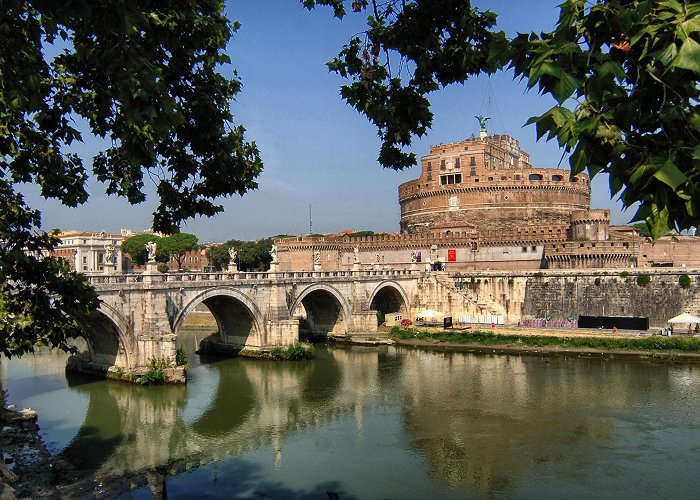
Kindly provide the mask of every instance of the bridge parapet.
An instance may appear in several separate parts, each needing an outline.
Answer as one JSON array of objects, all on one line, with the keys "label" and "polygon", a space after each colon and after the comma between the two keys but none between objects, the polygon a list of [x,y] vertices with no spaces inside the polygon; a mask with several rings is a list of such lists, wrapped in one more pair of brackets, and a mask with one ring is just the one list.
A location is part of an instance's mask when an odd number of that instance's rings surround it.
[{"label": "bridge parapet", "polygon": [[94,285],[115,284],[144,283],[144,276],[148,277],[150,283],[199,282],[260,281],[294,279],[309,279],[322,280],[330,278],[350,278],[403,277],[417,277],[422,271],[406,269],[373,269],[369,270],[345,271],[307,271],[285,272],[238,272],[234,273],[218,272],[162,273],[164,274],[149,275],[133,273],[121,274],[99,274],[87,275],[89,283]]}]

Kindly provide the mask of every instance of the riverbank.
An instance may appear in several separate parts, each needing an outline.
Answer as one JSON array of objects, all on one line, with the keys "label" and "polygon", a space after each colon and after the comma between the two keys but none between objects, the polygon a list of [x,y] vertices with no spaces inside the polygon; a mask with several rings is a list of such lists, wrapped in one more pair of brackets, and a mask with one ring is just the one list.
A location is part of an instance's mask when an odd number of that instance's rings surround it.
[{"label": "riverbank", "polygon": [[0,448],[3,460],[0,464],[0,498],[9,500],[17,498],[60,498],[59,492],[52,484],[53,472],[49,453],[39,434],[39,428],[36,422],[37,418],[36,412],[29,410],[19,411],[13,408],[0,407],[0,425],[2,429],[0,436]]},{"label": "riverbank", "polygon": [[395,327],[386,333],[396,344],[430,349],[511,354],[512,353],[564,355],[576,356],[633,358],[647,360],[692,363],[700,363],[700,338],[676,335],[669,337],[638,331],[622,331],[614,332],[605,330],[565,329],[533,329],[520,327],[498,327],[475,330],[470,329],[406,328]]}]

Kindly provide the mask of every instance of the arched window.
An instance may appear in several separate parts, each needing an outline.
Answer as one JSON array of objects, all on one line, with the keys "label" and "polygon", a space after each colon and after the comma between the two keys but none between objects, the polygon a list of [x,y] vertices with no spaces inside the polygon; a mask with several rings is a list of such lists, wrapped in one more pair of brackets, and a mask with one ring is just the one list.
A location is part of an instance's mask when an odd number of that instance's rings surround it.
[{"label": "arched window", "polygon": [[530,174],[528,178],[530,182],[531,181],[541,181],[543,180],[543,176],[540,174]]},{"label": "arched window", "polygon": [[553,175],[552,177],[552,181],[555,182],[561,182],[563,179],[564,178],[560,175]]}]

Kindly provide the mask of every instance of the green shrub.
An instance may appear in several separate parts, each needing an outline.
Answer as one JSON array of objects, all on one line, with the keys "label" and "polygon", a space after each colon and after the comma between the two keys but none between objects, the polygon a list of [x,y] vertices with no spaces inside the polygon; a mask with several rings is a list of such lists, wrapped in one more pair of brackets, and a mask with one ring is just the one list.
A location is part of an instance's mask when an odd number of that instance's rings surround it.
[{"label": "green shrub", "polygon": [[542,278],[544,275],[544,273],[539,271],[537,272],[536,272],[532,275],[536,278]]},{"label": "green shrub", "polygon": [[188,358],[187,354],[184,349],[181,347],[176,350],[176,356],[175,358],[176,366],[187,366],[188,364]]},{"label": "green shrub", "polygon": [[626,278],[630,276],[630,273],[627,271],[622,271],[620,274],[620,275],[622,278]]},{"label": "green shrub", "polygon": [[570,337],[565,337],[530,335],[504,334],[476,330],[462,331],[427,331],[394,327],[391,331],[391,336],[400,339],[425,339],[458,343],[470,343],[486,345],[519,345],[539,347],[551,346],[619,350],[650,350],[692,352],[700,352],[700,339],[680,335],[669,337],[662,336],[616,337],[591,337],[575,334]]},{"label": "green shrub", "polygon": [[647,274],[639,274],[637,277],[636,281],[639,286],[646,286],[650,284],[651,282],[651,276]]},{"label": "green shrub", "polygon": [[299,343],[294,343],[286,348],[276,347],[271,351],[271,357],[275,360],[285,360],[290,361],[294,360],[311,359],[313,356],[314,350],[313,346],[304,346]]},{"label": "green shrub", "polygon": [[691,279],[689,275],[685,274],[681,274],[679,277],[679,286],[684,289],[690,288],[691,284]]},{"label": "green shrub", "polygon": [[601,279],[598,277],[596,277],[594,281],[594,283],[596,286],[600,286],[601,284]]},{"label": "green shrub", "polygon": [[158,264],[157,266],[157,270],[161,273],[168,273],[169,271],[169,266],[166,264]]},{"label": "green shrub", "polygon": [[139,382],[143,385],[162,384],[165,380],[165,369],[170,368],[170,361],[166,358],[159,358],[153,357],[149,362],[148,369],[146,373],[140,377]]}]

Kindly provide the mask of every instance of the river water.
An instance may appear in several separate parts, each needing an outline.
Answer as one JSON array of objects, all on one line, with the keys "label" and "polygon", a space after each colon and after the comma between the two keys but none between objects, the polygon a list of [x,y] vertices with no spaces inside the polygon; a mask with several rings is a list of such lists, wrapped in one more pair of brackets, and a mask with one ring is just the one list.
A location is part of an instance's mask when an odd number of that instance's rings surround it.
[{"label": "river water", "polygon": [[700,367],[581,358],[432,352],[391,346],[375,348],[318,346],[314,361],[285,363],[240,359],[202,359],[190,353],[191,368],[187,386],[143,387],[108,381],[99,381],[64,375],[65,355],[50,353],[0,363],[0,375],[11,402],[38,410],[42,436],[57,460],[75,467],[75,480],[89,478],[84,495],[150,498],[165,474],[169,498],[326,498],[330,490],[343,499],[505,497],[538,497],[695,498],[700,486]]}]

